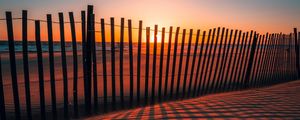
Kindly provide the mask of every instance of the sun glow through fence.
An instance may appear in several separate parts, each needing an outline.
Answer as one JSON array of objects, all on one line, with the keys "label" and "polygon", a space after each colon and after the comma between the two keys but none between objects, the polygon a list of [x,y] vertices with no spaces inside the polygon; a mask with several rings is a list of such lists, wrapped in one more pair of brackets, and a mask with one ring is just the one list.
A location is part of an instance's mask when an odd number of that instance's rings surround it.
[{"label": "sun glow through fence", "polygon": [[[156,36],[157,38],[157,43],[161,43],[162,41],[162,37],[161,32],[158,32]],[[154,43],[155,37],[154,32],[151,32],[150,35],[150,42],[153,43]],[[165,40],[165,42],[166,42],[166,41]]]}]

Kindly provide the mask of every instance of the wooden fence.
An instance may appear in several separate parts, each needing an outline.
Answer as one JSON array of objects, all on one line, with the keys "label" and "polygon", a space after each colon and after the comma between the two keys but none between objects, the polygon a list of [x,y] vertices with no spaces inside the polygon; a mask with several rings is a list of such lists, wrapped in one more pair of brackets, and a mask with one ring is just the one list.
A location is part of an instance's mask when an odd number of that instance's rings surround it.
[{"label": "wooden fence", "polygon": [[[81,11],[81,22],[75,22],[73,12],[69,12],[69,22],[65,22],[63,13],[59,13],[59,22],[52,21],[52,17],[49,13],[46,20],[36,20],[27,18],[27,11],[22,11],[22,18],[13,18],[11,12],[6,12],[6,18],[0,21],[6,21],[11,83],[12,93],[4,92],[4,82],[9,80],[1,79],[4,75],[0,68],[0,111],[1,119],[15,118],[20,119],[24,117],[31,119],[37,116],[41,119],[51,118],[56,119],[62,116],[66,118],[77,118],[81,116],[112,111],[121,109],[147,105],[166,101],[190,98],[215,93],[261,87],[299,79],[299,51],[297,29],[291,34],[274,33],[259,34],[253,31],[245,32],[220,27],[203,31],[190,29],[188,33],[185,28],[182,32],[178,26],[175,31],[171,26],[168,31],[164,28],[160,31],[156,24],[153,31],[149,26],[145,30],[140,20],[138,28],[134,28],[130,19],[125,26],[125,19],[121,18],[121,25],[116,25],[112,17],[108,25],[104,19],[96,20],[93,11],[93,6],[88,6],[87,12]],[[35,44],[38,66],[39,107],[33,108],[31,104],[33,99],[30,91],[31,83],[29,68],[34,67],[29,64],[28,38],[27,23],[34,21],[35,26]],[[18,75],[17,70],[20,66],[16,66],[16,57],[13,20],[22,20],[22,58],[24,77],[25,99],[20,99]],[[60,46],[60,56],[61,62],[60,66],[55,65],[55,55],[52,24],[59,24]],[[70,25],[72,44],[72,63],[68,62],[65,33],[65,25]],[[41,23],[47,23],[48,51],[43,51],[41,39]],[[61,67],[63,91],[57,91],[57,72],[54,67]],[[7,111],[5,97],[11,93],[13,97],[13,111]],[[45,92],[45,79],[44,74],[50,75],[50,92]],[[81,24],[81,43],[77,38],[75,24]],[[48,54],[49,67],[44,67],[43,54]],[[83,84],[84,96],[79,96],[80,88],[80,80]],[[137,30],[137,43],[133,41],[133,30]],[[106,27],[110,27],[110,40],[107,40]],[[154,41],[150,43],[150,32],[154,32]],[[46,103],[45,98],[49,93],[51,104]],[[143,42],[142,32],[146,32],[146,43]],[[24,111],[19,101],[26,101]],[[58,97],[63,97],[62,105],[57,101]],[[119,33],[120,39],[116,42],[115,33]],[[119,27],[121,32],[116,32],[115,27]],[[101,40],[96,40],[97,35],[101,36]],[[96,29],[95,25],[100,25],[100,30]],[[58,96],[57,92],[63,92],[62,96]],[[161,33],[160,42],[159,40],[157,33]],[[44,69],[49,69],[49,73],[45,73]],[[72,87],[71,94],[67,91]],[[71,65],[73,69],[66,69]],[[41,112],[34,112],[37,108]],[[82,80],[78,75],[83,75]],[[64,111],[61,116],[59,111]],[[69,71],[73,71],[70,77]],[[81,63],[77,60],[83,59]],[[128,80],[129,85],[125,84]]]}]

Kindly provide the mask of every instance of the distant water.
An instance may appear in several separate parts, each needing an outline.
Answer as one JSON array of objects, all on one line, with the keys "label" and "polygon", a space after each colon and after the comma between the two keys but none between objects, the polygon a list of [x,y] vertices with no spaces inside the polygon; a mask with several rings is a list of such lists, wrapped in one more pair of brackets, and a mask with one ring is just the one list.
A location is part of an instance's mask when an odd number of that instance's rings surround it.
[{"label": "distant water", "polygon": [[[3,41],[0,41],[0,52],[8,52],[9,50],[8,43],[9,42],[1,40]],[[35,41],[28,41],[28,51],[31,52],[36,52],[36,45]],[[15,41],[15,51],[18,52],[22,52],[22,41]],[[60,42],[54,42],[53,44],[54,52],[58,52],[61,51],[61,47]],[[43,52],[47,52],[49,50],[48,47],[48,42],[42,41],[42,50]],[[67,52],[68,51],[72,51],[72,42],[66,42],[65,47]],[[82,44],[81,42],[77,42],[77,50],[82,50]],[[101,43],[97,43],[97,50],[102,50]],[[110,43],[106,43],[106,50],[111,50],[110,47]],[[115,43],[116,50],[117,49],[119,48],[119,43]],[[128,49],[126,45],[124,48],[125,50]]]},{"label": "distant water", "polygon": [[[9,51],[8,42],[4,40],[0,40],[0,52],[7,52]],[[35,41],[28,41],[28,51],[31,52],[36,52],[36,45]],[[15,51],[18,52],[22,52],[22,41],[15,41]],[[61,51],[61,47],[60,42],[55,41],[53,44],[54,52],[58,52]],[[48,52],[48,42],[46,41],[42,41],[42,51],[44,52]],[[66,51],[72,51],[72,42],[66,42],[65,47]],[[82,50],[82,44],[81,42],[77,42],[77,50],[80,51]],[[106,50],[110,51],[111,49],[111,44],[110,42],[106,42]],[[102,50],[102,46],[100,42],[98,42],[96,46],[96,50]],[[125,51],[129,50],[129,46],[127,42],[125,42],[124,45],[124,49]],[[119,49],[120,45],[117,41],[115,44],[115,50],[118,51]],[[137,49],[138,45],[137,43],[133,43],[133,49]],[[184,47],[185,51],[183,52],[185,53],[188,47],[187,43]],[[143,51],[144,50],[146,45],[144,42],[142,46]],[[165,47],[163,48],[167,49],[167,43],[165,43]],[[194,47],[193,43],[191,46],[191,49],[195,48]],[[176,49],[180,49],[180,44],[178,44],[178,48]],[[220,46],[218,43],[217,48],[220,48]],[[174,44],[172,44],[172,48],[170,49],[173,49]],[[222,48],[224,48],[224,44],[223,43]],[[199,44],[198,49],[200,49],[200,45]],[[204,50],[206,47],[206,45],[204,45]],[[259,48],[263,46],[256,46]],[[151,43],[151,46],[153,46],[153,43]],[[243,46],[239,45],[239,48]],[[229,46],[232,47],[232,45]],[[158,45],[160,44],[159,42]],[[159,45],[158,48],[159,50]],[[227,45],[226,46],[227,48]],[[152,50],[152,47],[151,48]]]}]

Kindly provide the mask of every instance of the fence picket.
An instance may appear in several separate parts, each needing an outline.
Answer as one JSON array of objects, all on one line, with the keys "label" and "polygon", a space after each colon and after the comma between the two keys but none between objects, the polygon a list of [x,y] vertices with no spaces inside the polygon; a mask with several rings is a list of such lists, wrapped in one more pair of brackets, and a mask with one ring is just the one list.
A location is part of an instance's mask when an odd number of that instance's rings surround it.
[{"label": "fence picket", "polygon": [[179,65],[177,77],[177,83],[176,92],[176,96],[175,96],[177,100],[179,97],[179,93],[181,80],[181,76],[182,64],[184,51],[185,39],[186,29],[183,29],[182,37],[181,46],[180,57],[179,61]]},{"label": "fence picket", "polygon": [[55,71],[54,58],[54,54],[53,37],[52,21],[52,17],[51,14],[47,14],[47,22],[48,42],[49,58],[50,77],[51,94],[51,101],[52,111],[53,119],[57,119],[57,115],[56,98],[56,94],[55,77]]},{"label": "fence picket", "polygon": [[16,119],[20,119],[21,117],[20,104],[19,99],[18,84],[16,68],[15,48],[14,43],[13,23],[12,18],[12,13],[10,12],[6,12],[6,16],[7,32],[8,39],[9,51],[10,64],[11,74],[12,83],[13,93],[14,105],[15,113],[15,117]]},{"label": "fence picket", "polygon": [[133,92],[134,84],[133,85],[134,81],[133,75],[134,73],[133,68],[134,70],[133,61],[133,49],[132,34],[132,21],[130,20],[128,20],[128,29],[129,45],[129,51],[130,67],[130,104],[132,107],[133,103],[133,94],[134,90]]},{"label": "fence picket", "polygon": [[156,62],[157,46],[157,39],[158,27],[159,26],[155,25],[154,34],[154,41],[153,52],[153,56],[152,60],[153,58],[152,71],[152,90],[151,94],[152,92],[151,99],[151,104],[154,104],[155,102],[155,89],[156,83],[155,85],[156,81],[155,83],[156,79]]},{"label": "fence picket", "polygon": [[178,36],[180,28],[178,27],[177,27],[175,35],[175,41],[173,51],[174,49],[173,55],[173,59],[172,63],[173,62],[172,66],[172,70],[171,83],[169,98],[172,99],[173,99],[173,92],[174,86],[175,82],[174,84],[175,79],[174,81],[175,77],[176,62],[177,50],[178,40]]},{"label": "fence picket", "polygon": [[30,119],[32,119],[31,109],[31,105],[30,90],[30,86],[29,73],[28,56],[28,49],[27,26],[27,10],[23,10],[22,13],[22,47],[23,63],[24,79],[25,87],[26,103],[27,118]]},{"label": "fence picket", "polygon": [[74,17],[73,12],[69,12],[70,25],[72,37],[72,43],[73,59],[73,98],[74,106],[73,110],[74,108],[74,113],[75,117],[78,117],[78,92],[77,94],[78,88],[78,84],[77,86],[78,82],[77,83],[78,79],[78,65],[77,58],[78,60],[77,55],[77,45],[76,41],[77,43],[75,28]]},{"label": "fence picket", "polygon": [[120,37],[120,52],[119,56],[120,58],[119,62],[120,60],[119,66],[120,74],[119,78],[120,76],[119,80],[120,78],[120,94],[121,106],[124,107],[124,85],[123,80],[124,82],[123,77],[123,57],[124,41],[124,18],[121,18],[121,22]]},{"label": "fence picket", "polygon": [[136,97],[138,106],[140,103],[140,86],[141,74],[140,76],[141,70],[141,56],[142,40],[142,29],[143,31],[142,25],[142,21],[139,21],[139,25],[138,36],[138,48],[137,63],[137,95]]},{"label": "fence picket", "polygon": [[102,59],[103,75],[103,102],[104,106],[103,104],[104,107],[103,108],[105,113],[107,110],[108,105],[107,96],[107,71],[106,56],[106,44],[105,29],[105,23],[104,19],[101,19],[101,31],[102,47]]},{"label": "fence picket", "polygon": [[189,65],[189,61],[191,48],[192,41],[193,29],[190,29],[189,35],[188,48],[187,55],[185,63],[186,63],[185,67],[183,83],[182,94],[182,98],[184,98],[186,93],[186,89],[187,77]]},{"label": "fence picket", "polygon": [[158,94],[158,98],[159,102],[161,102],[162,92],[162,82],[163,68],[164,53],[164,47],[165,33],[165,29],[163,26],[162,31],[161,41],[160,56],[160,60],[159,75],[159,79]]},{"label": "fence picket", "polygon": [[62,65],[63,81],[63,88],[64,104],[64,118],[68,119],[67,118],[69,117],[68,108],[68,84],[67,67],[66,59],[65,44],[65,40],[64,23],[64,18],[63,13],[59,13],[59,21],[60,29],[61,49],[61,57]]},{"label": "fence picket", "polygon": [[169,80],[168,82],[169,75],[168,77],[169,73],[170,58],[172,43],[172,36],[173,28],[172,25],[169,29],[169,36],[168,41],[167,56],[166,66],[165,79],[164,94],[164,99],[165,101],[168,97],[168,86]]},{"label": "fence picket", "polygon": [[144,92],[145,90],[144,97],[144,105],[147,105],[148,103],[148,90],[149,74],[149,63],[150,47],[150,27],[147,27],[146,30],[146,65],[145,70],[146,68],[145,73],[145,88]]},{"label": "fence picket", "polygon": [[36,47],[37,51],[38,67],[38,72],[39,84],[40,106],[41,119],[46,119],[45,102],[44,84],[44,80],[43,65],[42,50],[41,46],[40,29],[40,21],[36,20],[35,23],[35,31]]}]

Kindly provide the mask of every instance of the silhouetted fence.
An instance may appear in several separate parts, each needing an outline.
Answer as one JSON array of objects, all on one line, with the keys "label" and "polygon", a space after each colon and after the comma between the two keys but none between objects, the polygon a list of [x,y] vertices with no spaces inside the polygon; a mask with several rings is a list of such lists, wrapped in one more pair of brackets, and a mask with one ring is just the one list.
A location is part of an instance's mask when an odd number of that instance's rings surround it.
[{"label": "silhouetted fence", "polygon": [[[159,102],[197,97],[208,94],[266,86],[298,79],[300,74],[299,61],[299,40],[296,28],[292,34],[273,33],[259,34],[253,31],[245,32],[220,27],[203,31],[190,29],[188,33],[184,28],[182,34],[179,26],[173,33],[173,26],[167,31],[165,27],[160,31],[156,24],[153,30],[148,27],[144,28],[141,20],[138,28],[134,28],[130,19],[125,26],[125,19],[121,18],[121,25],[116,25],[113,17],[108,25],[103,18],[98,22],[93,11],[93,6],[88,6],[87,15],[84,10],[81,14],[81,22],[75,22],[73,13],[69,12],[69,22],[65,22],[63,13],[59,13],[59,22],[52,21],[52,17],[49,13],[46,20],[27,19],[27,11],[22,11],[22,18],[12,18],[12,12],[6,12],[6,18],[0,21],[6,21],[7,28],[8,50],[8,68],[0,64],[0,107],[1,119],[14,117],[19,120],[23,116],[29,119],[40,115],[41,119],[51,118],[56,119],[61,116],[65,118],[76,117],[102,112],[151,104]],[[22,20],[22,58],[16,58],[16,54],[20,54],[15,47],[17,43],[14,39],[13,20]],[[28,22],[34,21],[35,39],[35,50],[30,52],[28,38]],[[47,37],[47,42],[41,40],[41,23],[46,23]],[[71,41],[66,43],[65,25],[70,25]],[[80,33],[81,39],[80,43],[76,33],[78,24],[81,28]],[[33,64],[31,54],[36,54],[37,68]],[[7,72],[2,70],[9,70],[11,80],[3,79]],[[35,100],[36,93],[30,91],[38,86],[38,100]],[[60,38],[58,43],[54,41],[53,34],[59,34]],[[13,104],[7,104],[7,100],[12,93]],[[59,33],[53,30],[53,24],[58,24]],[[2,52],[0,60],[4,61],[6,52]],[[20,93],[25,89],[25,98],[20,98]],[[31,77],[36,75],[30,69],[37,70],[37,78]],[[34,83],[33,79],[38,79],[38,84]],[[9,111],[5,108],[15,106]],[[39,102],[38,107],[34,106],[35,102]],[[135,39],[133,30],[137,30]],[[97,40],[97,36],[101,36],[101,40]],[[21,101],[26,101],[23,106]],[[25,83],[20,82],[21,78]],[[95,27],[100,24],[100,28]],[[40,112],[36,112],[39,108]]]}]

